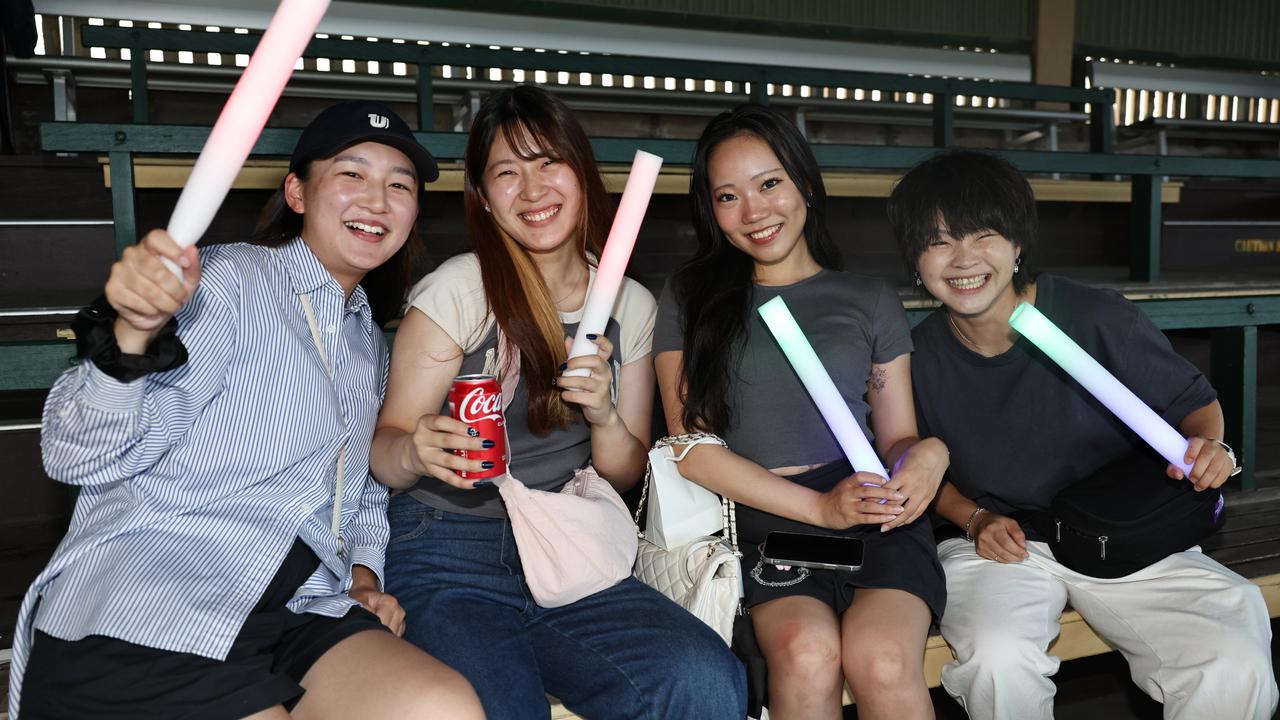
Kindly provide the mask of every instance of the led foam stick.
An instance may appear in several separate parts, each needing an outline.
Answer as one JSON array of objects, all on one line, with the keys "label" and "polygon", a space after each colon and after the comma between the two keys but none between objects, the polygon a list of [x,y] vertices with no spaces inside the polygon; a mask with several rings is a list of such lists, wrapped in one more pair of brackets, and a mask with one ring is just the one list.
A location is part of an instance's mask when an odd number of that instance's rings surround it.
[{"label": "led foam stick", "polygon": [[[293,69],[312,37],[329,4],[329,0],[283,0],[224,107],[189,176],[169,221],[167,230],[181,247],[193,246],[205,232],[257,140]],[[181,277],[177,266],[165,261]]]},{"label": "led foam stick", "polygon": [[1161,455],[1173,465],[1182,469],[1184,476],[1189,476],[1192,466],[1184,462],[1188,441],[1110,373],[1034,306],[1024,302],[1015,309],[1009,320],[1011,326],[1035,345]]},{"label": "led foam stick", "polygon": [[[595,280],[586,300],[581,319],[569,354],[570,358],[598,353],[596,345],[586,338],[587,334],[603,335],[616,298],[663,161],[661,157],[637,150],[608,238],[597,266]],[[563,374],[570,376],[586,376],[590,373],[584,369],[572,369]]]},{"label": "led foam stick", "polygon": [[876,473],[885,478],[889,476],[854,416],[780,295],[761,305],[758,311],[821,413],[855,471]]}]

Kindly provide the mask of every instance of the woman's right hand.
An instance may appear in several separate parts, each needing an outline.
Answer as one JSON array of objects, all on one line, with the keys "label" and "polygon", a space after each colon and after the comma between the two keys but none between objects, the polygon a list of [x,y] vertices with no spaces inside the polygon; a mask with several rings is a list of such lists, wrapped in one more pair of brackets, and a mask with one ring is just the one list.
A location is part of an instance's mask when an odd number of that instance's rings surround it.
[{"label": "woman's right hand", "polygon": [[984,511],[975,518],[969,531],[974,540],[976,554],[986,559],[1002,563],[1018,563],[1029,557],[1026,547],[1026,537],[1017,521],[1001,514]]},{"label": "woman's right hand", "polygon": [[905,508],[900,504],[904,498],[901,493],[881,486],[885,479],[879,475],[873,473],[859,472],[842,480],[833,488],[821,496],[821,512],[822,526],[830,529],[843,530],[858,524],[882,524],[896,518]]},{"label": "woman's right hand", "polygon": [[[152,230],[137,244],[125,249],[120,260],[113,264],[105,290],[106,298],[118,314],[114,330],[122,353],[144,354],[147,346],[169,320],[193,294],[200,280],[199,254],[194,246],[182,249],[165,230]],[[185,277],[181,280],[160,261],[165,257],[182,268]]]},{"label": "woman's right hand", "polygon": [[491,480],[464,479],[458,475],[457,471],[482,472],[486,461],[465,459],[455,454],[451,450],[484,450],[487,443],[492,443],[496,440],[472,435],[473,429],[458,419],[445,415],[426,414],[420,417],[409,438],[407,467],[418,476],[431,476],[460,489],[472,489],[491,485]]}]

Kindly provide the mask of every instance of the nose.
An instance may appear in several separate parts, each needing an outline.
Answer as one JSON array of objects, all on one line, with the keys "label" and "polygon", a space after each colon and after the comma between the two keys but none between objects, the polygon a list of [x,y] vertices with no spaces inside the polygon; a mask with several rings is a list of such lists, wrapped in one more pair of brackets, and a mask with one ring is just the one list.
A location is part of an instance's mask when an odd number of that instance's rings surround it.
[{"label": "nose", "polygon": [[765,218],[768,214],[767,204],[759,197],[753,193],[748,193],[743,196],[741,206],[741,222],[745,225],[749,225]]},{"label": "nose", "polygon": [[954,242],[951,260],[951,264],[956,267],[963,268],[971,266],[977,262],[978,258],[978,254],[972,244],[966,241]]},{"label": "nose", "polygon": [[376,183],[368,183],[362,199],[362,205],[371,212],[379,213],[384,211],[388,204],[387,189],[384,185]]},{"label": "nose", "polygon": [[536,201],[544,196],[547,192],[547,184],[538,172],[524,173],[520,187],[519,196],[521,200],[528,201]]}]

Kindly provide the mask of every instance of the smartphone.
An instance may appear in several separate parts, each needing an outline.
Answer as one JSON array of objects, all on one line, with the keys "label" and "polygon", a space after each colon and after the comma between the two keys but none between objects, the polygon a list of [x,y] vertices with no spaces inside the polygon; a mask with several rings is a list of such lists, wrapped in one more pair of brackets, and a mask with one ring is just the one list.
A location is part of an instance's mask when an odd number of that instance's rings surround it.
[{"label": "smartphone", "polygon": [[863,562],[864,545],[862,539],[845,537],[814,534],[782,532],[769,532],[761,549],[763,560],[768,564],[848,571],[859,571]]}]

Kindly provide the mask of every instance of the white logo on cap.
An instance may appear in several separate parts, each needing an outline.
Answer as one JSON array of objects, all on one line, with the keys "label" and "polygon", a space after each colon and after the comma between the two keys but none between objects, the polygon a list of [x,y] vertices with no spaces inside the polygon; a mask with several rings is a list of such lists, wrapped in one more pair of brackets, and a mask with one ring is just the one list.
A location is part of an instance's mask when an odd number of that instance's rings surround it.
[{"label": "white logo on cap", "polygon": [[389,127],[389,118],[375,113],[370,113],[368,116],[371,127],[379,129],[384,129]]}]

